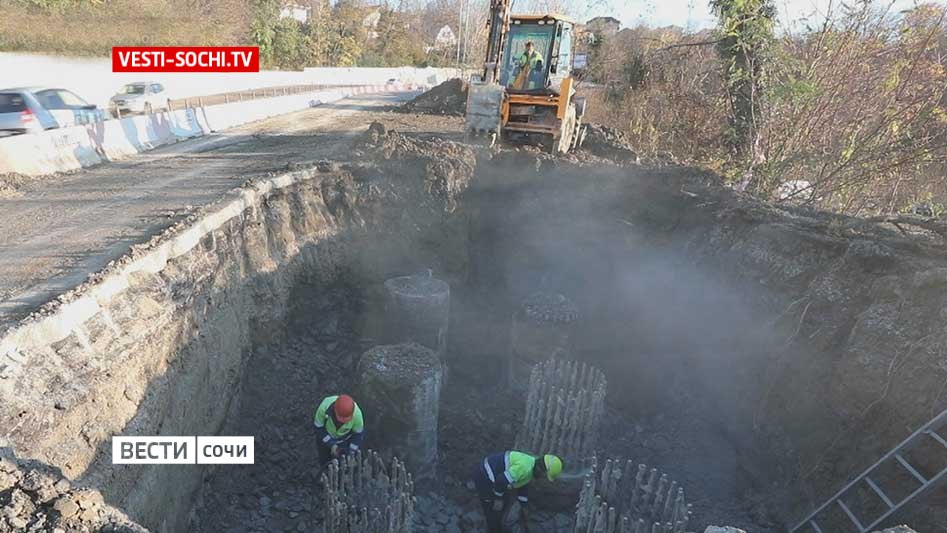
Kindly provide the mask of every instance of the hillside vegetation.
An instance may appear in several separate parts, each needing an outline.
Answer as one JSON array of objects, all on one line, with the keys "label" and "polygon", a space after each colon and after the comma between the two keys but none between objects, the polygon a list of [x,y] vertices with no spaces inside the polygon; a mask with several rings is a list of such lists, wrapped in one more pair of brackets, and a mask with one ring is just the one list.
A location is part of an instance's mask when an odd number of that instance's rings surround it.
[{"label": "hillside vegetation", "polygon": [[776,27],[774,3],[769,0],[713,0],[712,4],[720,20],[718,29],[689,34],[678,28],[631,28],[592,46],[588,79],[603,85],[590,102],[591,118],[624,131],[645,156],[671,152],[677,159],[721,171],[735,186],[771,200],[800,203],[857,215],[941,215],[947,202],[947,133],[947,29],[944,4],[925,4],[904,12],[891,12],[880,2],[858,1],[791,32]]},{"label": "hillside vegetation", "polygon": [[232,45],[248,43],[250,18],[246,0],[195,1],[187,0],[113,0],[109,1],[55,0],[13,0],[0,2],[0,50],[53,53],[66,55],[107,56],[113,46]]},{"label": "hillside vegetation", "polygon": [[263,68],[272,69],[300,69],[307,66],[421,66],[453,64],[456,48],[452,45],[434,47],[434,38],[439,28],[454,21],[456,10],[455,0],[439,0],[394,9],[361,0],[310,0],[293,2],[310,9],[311,16],[306,23],[280,16],[281,0],[0,0],[0,51],[36,52],[86,56],[109,56],[112,46],[215,46],[260,45]]}]

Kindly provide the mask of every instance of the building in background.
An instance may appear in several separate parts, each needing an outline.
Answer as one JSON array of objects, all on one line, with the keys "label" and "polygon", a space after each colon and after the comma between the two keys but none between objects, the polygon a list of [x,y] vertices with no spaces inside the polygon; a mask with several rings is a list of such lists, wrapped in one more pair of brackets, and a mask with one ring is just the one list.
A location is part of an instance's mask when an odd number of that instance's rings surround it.
[{"label": "building in background", "polygon": [[457,37],[449,25],[445,25],[440,28],[434,39],[433,49],[440,51],[440,50],[453,49],[457,44]]},{"label": "building in background", "polygon": [[362,19],[362,25],[365,29],[368,39],[376,39],[379,35],[377,29],[381,18],[383,6],[377,5],[379,6],[369,6],[364,9],[364,15]]},{"label": "building in background", "polygon": [[304,24],[307,23],[311,16],[311,7],[293,3],[285,3],[280,10],[280,18],[283,19],[289,18],[294,19]]},{"label": "building in background", "polygon": [[609,39],[615,36],[621,28],[621,22],[617,19],[613,17],[595,17],[587,22],[585,26],[586,38],[591,42],[595,42]]}]

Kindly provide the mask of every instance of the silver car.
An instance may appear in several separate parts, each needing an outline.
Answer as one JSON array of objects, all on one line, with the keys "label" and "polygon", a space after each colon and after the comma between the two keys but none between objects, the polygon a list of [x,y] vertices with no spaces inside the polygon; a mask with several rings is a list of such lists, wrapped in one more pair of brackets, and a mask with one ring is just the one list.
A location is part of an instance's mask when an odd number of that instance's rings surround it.
[{"label": "silver car", "polygon": [[0,137],[22,134],[39,132],[48,129],[53,129],[59,126],[52,114],[42,106],[31,91],[27,89],[14,88],[0,90]]},{"label": "silver car", "polygon": [[167,94],[162,84],[148,81],[132,83],[125,85],[120,92],[111,97],[109,104],[109,110],[113,116],[117,117],[128,114],[137,113],[151,114],[155,111],[167,108]]},{"label": "silver car", "polygon": [[105,112],[94,104],[90,104],[80,97],[70,91],[59,88],[34,88],[29,90],[43,108],[53,115],[59,127],[68,127],[105,121],[106,117]]}]

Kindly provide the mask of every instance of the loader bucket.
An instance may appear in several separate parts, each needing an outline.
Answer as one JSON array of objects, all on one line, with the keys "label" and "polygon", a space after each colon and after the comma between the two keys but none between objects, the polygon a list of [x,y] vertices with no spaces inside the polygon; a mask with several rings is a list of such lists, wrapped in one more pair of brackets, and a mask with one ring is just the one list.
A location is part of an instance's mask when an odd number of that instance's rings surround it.
[{"label": "loader bucket", "polygon": [[501,123],[502,108],[505,91],[504,87],[498,84],[471,83],[469,87],[466,114],[466,131],[476,133],[500,133]]}]

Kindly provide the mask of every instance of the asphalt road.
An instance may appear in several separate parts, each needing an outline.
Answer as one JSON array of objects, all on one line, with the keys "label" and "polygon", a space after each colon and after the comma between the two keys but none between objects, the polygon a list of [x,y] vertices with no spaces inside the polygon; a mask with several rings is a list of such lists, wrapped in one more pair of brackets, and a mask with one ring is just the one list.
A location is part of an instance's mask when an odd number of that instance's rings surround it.
[{"label": "asphalt road", "polygon": [[372,112],[410,98],[411,93],[360,96],[267,120],[134,156],[130,159],[32,183],[12,197],[0,199],[0,325],[22,318],[48,301],[84,282],[90,273],[96,272],[128,251],[131,245],[147,241],[185,216],[187,208],[213,202],[221,193],[236,187],[247,177],[284,167],[287,163],[332,158],[343,159],[354,133],[366,128],[372,119]]}]

